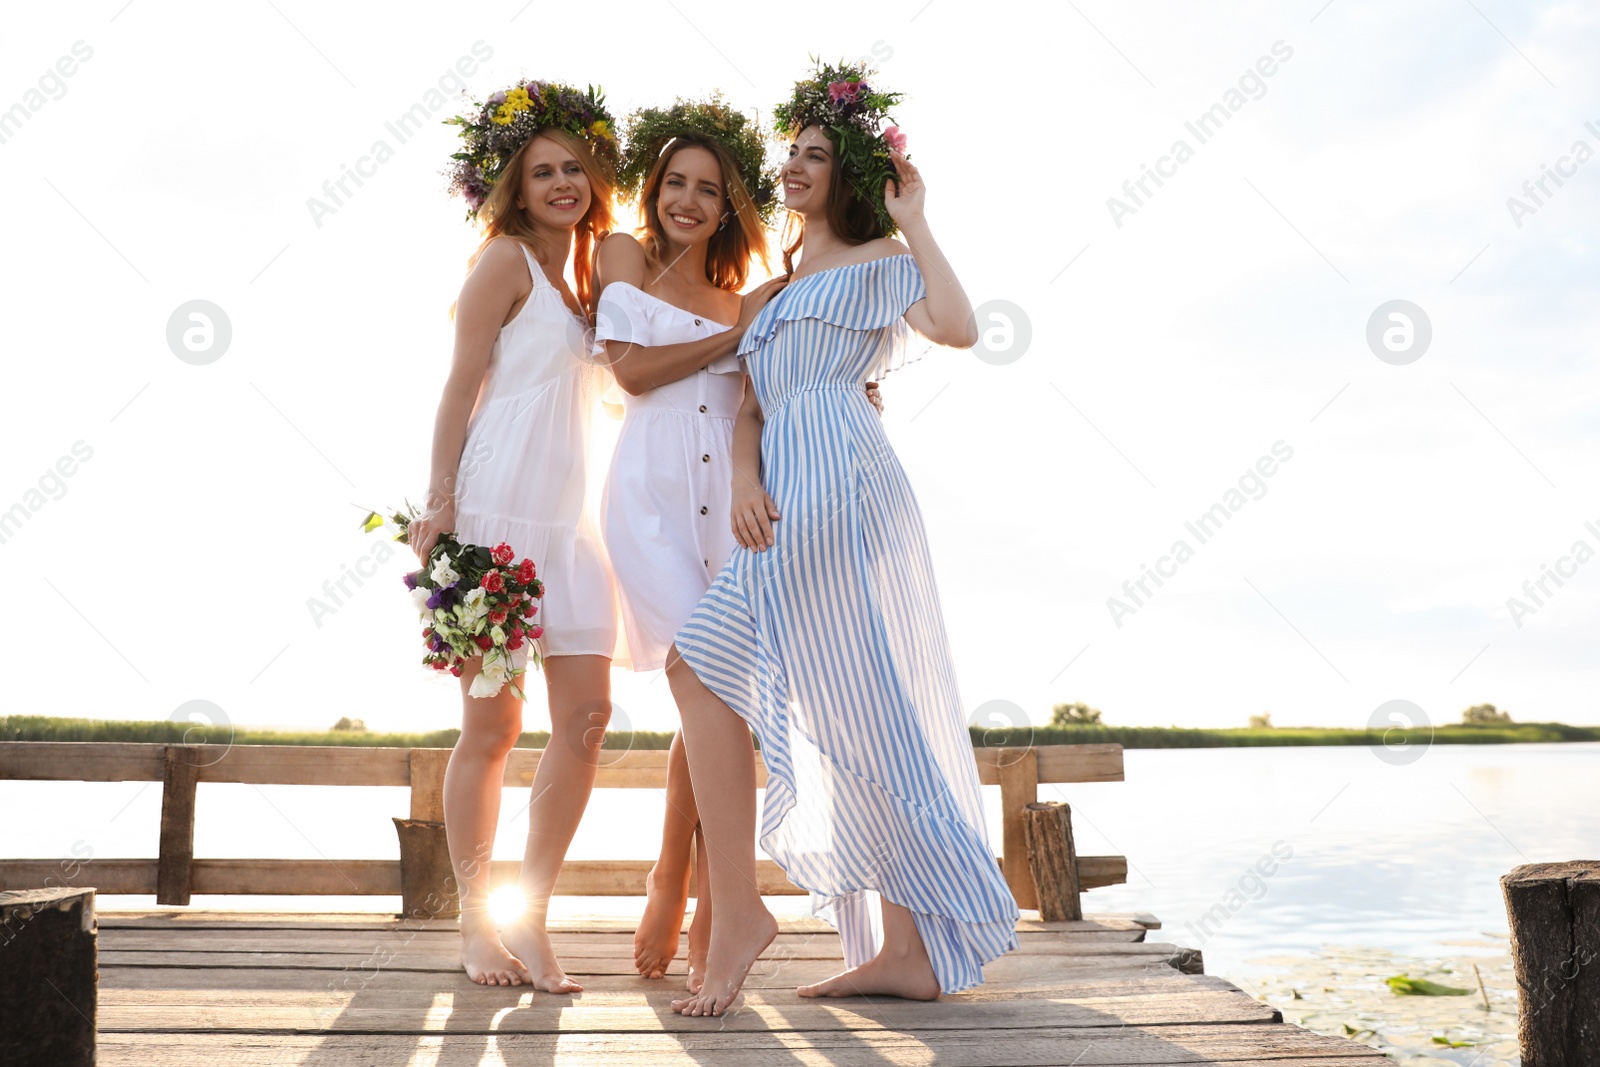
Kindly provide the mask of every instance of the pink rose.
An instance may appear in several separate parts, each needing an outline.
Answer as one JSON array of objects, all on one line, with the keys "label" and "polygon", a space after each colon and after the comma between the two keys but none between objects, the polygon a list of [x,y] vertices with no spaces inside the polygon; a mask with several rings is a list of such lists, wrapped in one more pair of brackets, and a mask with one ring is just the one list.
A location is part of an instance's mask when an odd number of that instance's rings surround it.
[{"label": "pink rose", "polygon": [[515,551],[506,543],[502,542],[493,548],[491,552],[491,558],[497,565],[504,566],[510,564],[515,557]]},{"label": "pink rose", "polygon": [[883,131],[883,137],[892,149],[904,153],[907,142],[906,135],[896,126],[890,126]]}]

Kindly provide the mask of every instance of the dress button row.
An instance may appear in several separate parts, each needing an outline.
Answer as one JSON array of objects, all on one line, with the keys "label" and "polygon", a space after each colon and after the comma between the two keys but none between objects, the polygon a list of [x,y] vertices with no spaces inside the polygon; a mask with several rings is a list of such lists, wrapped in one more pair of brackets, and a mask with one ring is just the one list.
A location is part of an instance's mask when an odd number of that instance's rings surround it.
[{"label": "dress button row", "polygon": [[707,406],[703,404],[699,406],[699,411],[704,414],[707,410]]},{"label": "dress button row", "polygon": [[701,514],[704,515],[708,513],[708,508],[705,506],[701,506],[700,511]]},{"label": "dress button row", "polygon": [[709,462],[709,454],[705,454],[701,457],[703,462]]},{"label": "dress button row", "polygon": [[702,325],[702,320],[699,318],[695,318],[694,321],[695,325],[698,326]]}]

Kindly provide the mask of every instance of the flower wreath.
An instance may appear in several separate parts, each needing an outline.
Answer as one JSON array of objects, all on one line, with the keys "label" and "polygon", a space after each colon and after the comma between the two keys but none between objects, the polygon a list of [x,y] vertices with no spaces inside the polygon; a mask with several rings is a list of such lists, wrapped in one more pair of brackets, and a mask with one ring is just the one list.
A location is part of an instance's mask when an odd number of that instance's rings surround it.
[{"label": "flower wreath", "polygon": [[905,94],[876,90],[865,79],[878,73],[860,64],[823,65],[813,56],[817,69],[810,77],[796,83],[792,97],[775,110],[775,128],[780,135],[794,137],[807,125],[821,125],[842,158],[843,172],[859,196],[872,205],[886,235],[893,236],[898,230],[884,203],[885,183],[897,177],[889,150],[903,151],[907,140],[896,125],[880,126],[886,120],[893,121],[889,111],[903,100]]},{"label": "flower wreath", "polygon": [[[733,156],[741,179],[763,224],[771,226],[777,210],[777,169],[769,164],[765,138],[744,114],[732,109],[719,93],[701,101],[679,99],[669,108],[643,108],[632,113],[625,124],[624,139],[627,147],[618,171],[618,189],[625,199],[638,200],[646,179],[662,152],[681,134],[698,134],[723,144]],[[735,205],[742,213],[744,205]]]},{"label": "flower wreath", "polygon": [[556,128],[568,132],[588,145],[595,156],[614,170],[619,162],[619,149],[612,117],[605,107],[603,94],[592,85],[585,91],[559,83],[523,80],[510,89],[494,92],[468,116],[458,115],[443,122],[460,126],[464,149],[451,155],[454,162],[447,170],[451,195],[459,193],[467,201],[467,218],[472,221],[513,155],[541,129]]}]

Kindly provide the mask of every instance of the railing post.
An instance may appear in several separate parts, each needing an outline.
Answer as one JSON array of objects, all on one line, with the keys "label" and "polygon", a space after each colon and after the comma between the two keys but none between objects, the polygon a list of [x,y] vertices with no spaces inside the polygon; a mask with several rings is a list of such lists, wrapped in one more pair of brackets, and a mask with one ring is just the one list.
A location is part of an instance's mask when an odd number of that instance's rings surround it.
[{"label": "railing post", "polygon": [[[1016,759],[999,764],[1003,824],[1002,872],[1019,906],[1024,909],[1038,908],[1037,897],[1028,855],[1024,809],[1037,800],[1038,764],[1036,751],[1030,748],[1016,754]],[[1013,753],[1005,750],[1004,757],[1009,758]]]},{"label": "railing post", "polygon": [[164,751],[165,766],[157,872],[157,903],[165,905],[189,905],[191,896],[195,808],[198,774],[198,748],[191,745],[168,745]]}]

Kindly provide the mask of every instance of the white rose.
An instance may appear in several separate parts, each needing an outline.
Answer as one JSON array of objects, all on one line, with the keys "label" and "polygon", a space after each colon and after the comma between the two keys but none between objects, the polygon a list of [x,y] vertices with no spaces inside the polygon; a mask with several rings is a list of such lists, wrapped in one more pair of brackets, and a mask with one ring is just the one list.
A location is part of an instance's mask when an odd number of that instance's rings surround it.
[{"label": "white rose", "polygon": [[411,595],[416,608],[424,619],[431,617],[432,611],[427,606],[427,602],[433,591],[420,586],[411,591]]},{"label": "white rose", "polygon": [[495,624],[490,631],[490,636],[496,645],[503,645],[506,640],[506,634],[501,626]]},{"label": "white rose", "polygon": [[451,568],[449,556],[441,555],[430,574],[431,579],[438,585],[442,587],[457,582],[460,576]]},{"label": "white rose", "polygon": [[463,597],[460,609],[462,613],[461,617],[464,622],[486,616],[489,610],[486,601],[487,594],[480,586],[471,590]]},{"label": "white rose", "polygon": [[504,654],[498,650],[492,649],[484,654],[482,670],[474,680],[469,690],[469,695],[476,697],[490,697],[498,694],[509,676],[509,668]]}]

